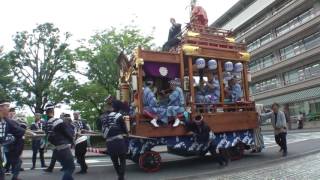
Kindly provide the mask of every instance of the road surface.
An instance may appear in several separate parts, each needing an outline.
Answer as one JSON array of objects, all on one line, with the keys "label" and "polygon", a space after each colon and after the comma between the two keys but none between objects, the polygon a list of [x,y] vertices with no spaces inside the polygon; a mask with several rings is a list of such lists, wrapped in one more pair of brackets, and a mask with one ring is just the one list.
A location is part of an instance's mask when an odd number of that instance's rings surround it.
[{"label": "road surface", "polygon": [[[313,166],[307,165],[315,169],[320,167],[315,159],[319,159],[320,155],[315,153],[319,150],[320,138],[320,132],[306,132],[302,133],[293,133],[288,135],[288,157],[283,159],[278,151],[279,147],[274,142],[274,138],[272,134],[265,135],[264,137],[266,148],[263,153],[255,154],[246,153],[245,157],[238,161],[231,162],[229,166],[225,168],[220,168],[216,162],[208,158],[188,158],[162,153],[162,157],[164,161],[162,168],[159,172],[153,173],[146,173],[141,171],[138,166],[128,160],[127,179],[131,180],[166,179],[251,179],[267,179],[287,177],[286,174],[288,174],[288,180],[292,177],[298,177],[292,179],[300,179],[305,176],[310,178],[320,176],[312,170],[299,170],[305,163],[312,162]],[[88,174],[84,175],[75,175],[75,180],[85,180],[89,179],[100,180],[112,180],[116,179],[116,175],[112,166],[111,160],[107,157],[100,157],[88,158],[87,162],[89,166]],[[59,170],[58,162],[56,168],[53,173],[44,173],[41,168],[31,171],[31,159],[24,159],[23,167],[27,170],[21,173],[22,180],[56,180],[60,179],[62,174]],[[308,161],[306,161],[300,158],[305,155]],[[267,173],[268,169],[276,173]],[[305,152],[312,155],[306,156]],[[292,171],[287,167],[293,167]],[[80,170],[78,166],[76,171]],[[313,159],[315,161],[309,161]]]}]

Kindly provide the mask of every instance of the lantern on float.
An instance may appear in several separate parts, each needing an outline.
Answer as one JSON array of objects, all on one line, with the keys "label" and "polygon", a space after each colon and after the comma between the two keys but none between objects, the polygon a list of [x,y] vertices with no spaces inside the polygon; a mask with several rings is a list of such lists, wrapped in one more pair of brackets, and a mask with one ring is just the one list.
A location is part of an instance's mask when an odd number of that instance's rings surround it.
[{"label": "lantern on float", "polygon": [[238,73],[242,72],[243,68],[243,64],[239,62],[235,64],[234,67],[234,71]]},{"label": "lantern on float", "polygon": [[196,61],[196,65],[198,69],[201,69],[205,68],[206,63],[205,65],[205,59],[201,58],[198,58]]},{"label": "lantern on float", "polygon": [[214,70],[217,69],[217,61],[213,59],[212,59],[208,61],[208,67],[210,70]]},{"label": "lantern on float", "polygon": [[233,71],[233,63],[229,61],[224,64],[225,71],[229,72]]}]

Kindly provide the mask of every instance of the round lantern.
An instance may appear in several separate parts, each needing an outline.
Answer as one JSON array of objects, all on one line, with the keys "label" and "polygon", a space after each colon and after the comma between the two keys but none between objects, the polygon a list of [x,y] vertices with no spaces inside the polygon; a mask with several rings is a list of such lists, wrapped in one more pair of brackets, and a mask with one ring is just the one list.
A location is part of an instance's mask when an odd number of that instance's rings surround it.
[{"label": "round lantern", "polygon": [[239,72],[238,73],[242,71],[243,69],[243,64],[239,62],[235,64],[234,67],[235,72]]},{"label": "round lantern", "polygon": [[208,63],[208,67],[210,70],[214,70],[217,69],[217,61],[213,59],[211,60],[209,60]]},{"label": "round lantern", "polygon": [[205,64],[206,66],[205,61],[203,58],[198,58],[196,61],[197,68],[200,69],[201,69],[205,68]]},{"label": "round lantern", "polygon": [[224,66],[226,71],[231,72],[233,69],[233,63],[229,61],[225,63]]}]

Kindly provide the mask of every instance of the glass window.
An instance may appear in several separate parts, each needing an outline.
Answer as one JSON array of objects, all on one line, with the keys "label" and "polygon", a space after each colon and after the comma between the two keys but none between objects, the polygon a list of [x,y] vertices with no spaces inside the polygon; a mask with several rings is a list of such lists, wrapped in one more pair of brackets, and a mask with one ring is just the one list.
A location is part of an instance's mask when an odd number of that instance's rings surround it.
[{"label": "glass window", "polygon": [[313,18],[312,9],[308,10],[308,11],[304,13],[299,16],[299,19],[301,23],[304,23],[308,21]]},{"label": "glass window", "polygon": [[282,60],[290,58],[294,56],[293,46],[291,45],[288,46],[282,49],[280,49],[280,53],[281,57]]},{"label": "glass window", "polygon": [[261,38],[260,37],[260,41],[261,45],[260,43],[261,46],[271,41],[272,39],[271,33],[269,33],[265,35]]},{"label": "glass window", "polygon": [[309,10],[298,16],[292,19],[286,23],[277,28],[276,27],[276,32],[277,36],[280,36],[292,30],[313,18],[315,16],[312,13],[312,9],[309,9]]},{"label": "glass window", "polygon": [[265,67],[269,67],[273,65],[274,63],[274,55],[272,54],[269,55],[264,57],[263,60],[263,65],[264,69]]},{"label": "glass window", "polygon": [[275,77],[272,78],[268,79],[267,79],[260,82],[254,84],[255,89],[254,93],[257,93],[262,92],[268,90],[274,89],[278,87],[279,87],[280,83],[278,82],[280,82],[279,78]]},{"label": "glass window", "polygon": [[320,33],[318,32],[308,37],[303,40],[304,44],[304,45],[307,50],[317,46],[320,45]]},{"label": "glass window", "polygon": [[316,64],[312,66],[311,69],[311,76],[314,76],[320,74],[320,64]]}]

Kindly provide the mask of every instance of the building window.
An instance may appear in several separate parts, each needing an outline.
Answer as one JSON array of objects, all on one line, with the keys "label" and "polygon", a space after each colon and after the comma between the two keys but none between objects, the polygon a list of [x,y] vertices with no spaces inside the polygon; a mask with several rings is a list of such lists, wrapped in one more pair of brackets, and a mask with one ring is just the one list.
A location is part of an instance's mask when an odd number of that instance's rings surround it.
[{"label": "building window", "polygon": [[320,44],[320,32],[318,32],[304,39],[303,41],[306,49],[310,49]]},{"label": "building window", "polygon": [[265,35],[261,38],[260,39],[260,46],[261,46],[271,41],[272,40],[272,36],[271,33],[269,33]]},{"label": "building window", "polygon": [[252,89],[252,93],[254,94],[269,90],[274,89],[280,87],[280,79],[276,77],[274,77],[269,79],[268,79],[258,82],[254,84],[253,83]]},{"label": "building window", "polygon": [[266,68],[272,66],[275,62],[275,58],[273,54],[270,54],[262,58],[260,58],[256,60],[252,60],[249,65],[250,69],[251,72],[255,72],[264,68]]},{"label": "building window", "polygon": [[319,45],[320,45],[320,32],[318,32],[314,34],[305,38],[304,39],[294,43],[281,49],[280,48],[280,52],[281,60],[285,60],[300,54]]},{"label": "building window", "polygon": [[319,77],[320,75],[320,64],[318,63],[314,63],[316,64],[312,64],[302,67],[293,70],[285,73],[284,74],[285,85],[287,85],[299,82],[299,81],[303,81],[314,77]]},{"label": "building window", "polygon": [[307,22],[313,18],[314,16],[313,12],[312,14],[312,9],[309,9],[309,10],[298,16],[292,19],[288,22],[277,28],[276,29],[276,35],[279,36],[280,36],[288,32],[293,30],[297,27]]}]

